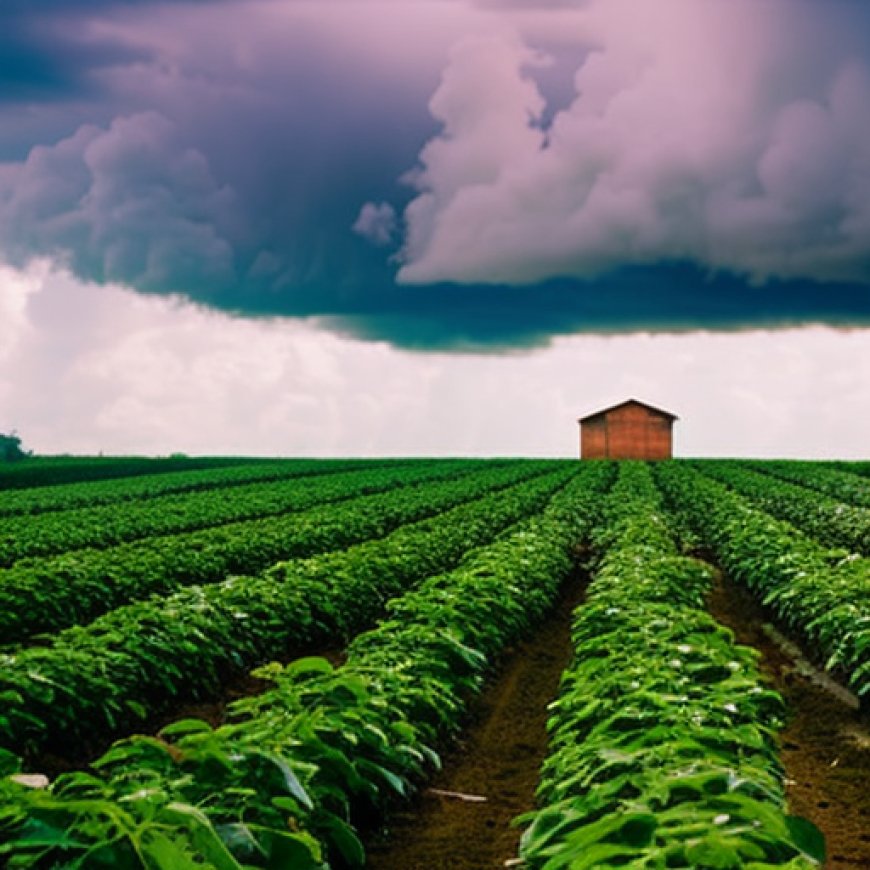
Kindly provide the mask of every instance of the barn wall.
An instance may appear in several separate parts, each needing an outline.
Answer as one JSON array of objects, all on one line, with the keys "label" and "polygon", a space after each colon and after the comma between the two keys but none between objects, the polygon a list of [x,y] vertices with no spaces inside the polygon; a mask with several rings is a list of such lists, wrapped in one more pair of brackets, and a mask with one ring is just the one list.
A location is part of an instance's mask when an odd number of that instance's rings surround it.
[{"label": "barn wall", "polygon": [[670,458],[672,454],[672,420],[635,405],[627,405],[610,410],[605,416],[606,426],[607,456],[616,459],[636,459],[653,460]]},{"label": "barn wall", "polygon": [[580,454],[583,459],[628,459],[657,460],[670,458],[672,454],[672,419],[666,416],[639,405],[627,404],[588,418],[581,422],[580,445]]},{"label": "barn wall", "polygon": [[581,459],[602,459],[607,458],[607,444],[605,422],[605,418],[601,416],[583,422],[581,426]]}]

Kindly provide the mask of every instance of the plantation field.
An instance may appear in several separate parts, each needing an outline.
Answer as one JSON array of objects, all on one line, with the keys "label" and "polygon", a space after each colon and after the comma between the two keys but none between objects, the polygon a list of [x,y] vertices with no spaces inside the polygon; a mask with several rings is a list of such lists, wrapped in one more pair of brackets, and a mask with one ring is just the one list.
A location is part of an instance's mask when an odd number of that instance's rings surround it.
[{"label": "plantation field", "polygon": [[755,868],[870,868],[870,463],[680,459],[656,464],[513,459],[275,460],[125,458],[31,460],[0,468],[0,866],[48,868],[408,868]]}]

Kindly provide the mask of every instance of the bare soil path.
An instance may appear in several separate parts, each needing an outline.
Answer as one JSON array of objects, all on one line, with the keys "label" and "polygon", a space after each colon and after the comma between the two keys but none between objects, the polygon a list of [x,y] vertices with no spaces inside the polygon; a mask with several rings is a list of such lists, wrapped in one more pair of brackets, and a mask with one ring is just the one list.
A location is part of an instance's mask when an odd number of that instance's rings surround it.
[{"label": "bare soil path", "polygon": [[570,625],[572,612],[582,599],[586,579],[579,574],[567,582],[555,611],[532,636],[511,650],[489,686],[473,705],[461,742],[446,755],[443,769],[412,805],[390,817],[384,829],[367,844],[368,866],[374,870],[491,870],[516,857],[521,831],[511,826],[512,818],[534,807],[534,795],[547,746],[546,724],[549,703],[557,697],[560,675],[571,659]]},{"label": "bare soil path", "polygon": [[761,606],[750,594],[719,573],[708,605],[715,618],[733,630],[739,642],[756,648],[762,653],[761,668],[785,699],[793,715],[782,735],[781,755],[785,768],[790,812],[810,819],[825,834],[828,856],[825,866],[831,870],[868,870],[870,866],[870,721],[859,713],[856,699],[809,663],[796,646],[785,639],[768,621]]}]

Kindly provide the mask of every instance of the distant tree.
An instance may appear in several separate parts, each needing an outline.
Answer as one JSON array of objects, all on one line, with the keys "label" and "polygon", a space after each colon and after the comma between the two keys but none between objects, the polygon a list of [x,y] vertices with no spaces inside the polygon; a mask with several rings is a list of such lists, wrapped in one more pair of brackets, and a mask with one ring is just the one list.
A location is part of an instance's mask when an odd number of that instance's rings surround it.
[{"label": "distant tree", "polygon": [[0,462],[13,462],[25,459],[31,455],[29,451],[23,451],[21,439],[13,430],[9,435],[0,433]]}]

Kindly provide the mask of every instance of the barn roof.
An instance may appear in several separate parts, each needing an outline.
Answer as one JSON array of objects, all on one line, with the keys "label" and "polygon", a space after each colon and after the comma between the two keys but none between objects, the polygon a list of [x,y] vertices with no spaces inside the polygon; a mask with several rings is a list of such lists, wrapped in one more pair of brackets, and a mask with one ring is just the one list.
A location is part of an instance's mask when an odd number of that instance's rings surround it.
[{"label": "barn roof", "polygon": [[580,418],[577,422],[581,423],[603,415],[613,410],[631,404],[640,406],[655,413],[665,417],[671,420],[675,420],[679,419],[677,415],[635,399],[631,398],[586,415]]}]

